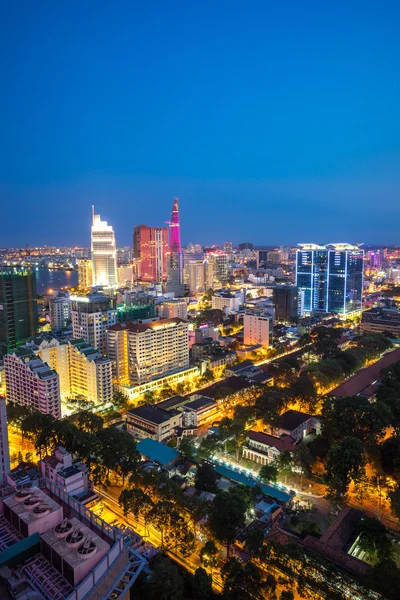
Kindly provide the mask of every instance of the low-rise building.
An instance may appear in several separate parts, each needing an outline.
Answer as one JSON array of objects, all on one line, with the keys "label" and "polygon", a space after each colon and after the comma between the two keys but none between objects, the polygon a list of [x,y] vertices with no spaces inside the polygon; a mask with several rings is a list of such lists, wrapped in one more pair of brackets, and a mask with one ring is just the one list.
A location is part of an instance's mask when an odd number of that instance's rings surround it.
[{"label": "low-rise building", "polygon": [[296,443],[292,437],[288,435],[282,437],[278,437],[260,432],[250,431],[247,436],[246,443],[242,446],[243,458],[253,461],[262,465],[274,463],[282,451],[286,450],[290,452],[294,450]]},{"label": "low-rise building", "polygon": [[205,426],[206,423],[209,423],[218,418],[219,414],[219,410],[217,402],[215,399],[196,394],[190,397],[190,401],[182,407],[182,426],[196,428]]},{"label": "low-rise building", "polygon": [[167,441],[174,437],[176,428],[181,426],[182,422],[182,413],[174,409],[168,411],[153,405],[145,404],[127,411],[127,431],[136,438],[150,438],[158,442]]},{"label": "low-rise building", "polygon": [[361,329],[362,333],[380,333],[387,332],[393,334],[393,337],[400,338],[400,310],[393,308],[379,308],[366,311],[363,312],[361,322]]},{"label": "low-rise building", "polygon": [[213,295],[211,299],[212,309],[218,309],[223,311],[227,315],[233,314],[233,313],[238,311],[241,304],[243,304],[243,292],[230,292],[222,291]]},{"label": "low-rise building", "polygon": [[288,410],[280,416],[276,433],[280,436],[290,436],[298,443],[304,436],[314,432],[319,435],[321,427],[319,419],[316,416],[294,410]]}]

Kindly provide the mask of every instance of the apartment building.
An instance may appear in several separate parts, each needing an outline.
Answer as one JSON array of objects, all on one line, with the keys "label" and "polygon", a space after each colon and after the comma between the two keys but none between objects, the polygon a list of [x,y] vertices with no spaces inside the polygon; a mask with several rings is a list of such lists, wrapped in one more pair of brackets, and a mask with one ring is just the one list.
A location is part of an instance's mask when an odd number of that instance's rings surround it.
[{"label": "apartment building", "polygon": [[0,487],[7,481],[7,476],[10,471],[10,459],[9,450],[8,433],[7,420],[6,403],[4,398],[0,397]]},{"label": "apartment building", "polygon": [[162,319],[181,318],[179,319],[187,320],[187,301],[182,298],[175,298],[177,299],[164,300],[156,305],[156,309],[159,316]]},{"label": "apartment building", "polygon": [[94,291],[89,294],[82,296],[71,296],[72,304],[72,323],[73,337],[77,339],[81,338],[89,344],[100,351],[105,354],[106,350],[106,329],[118,321],[118,311],[111,306],[111,298],[98,291]]},{"label": "apartment building", "polygon": [[248,313],[244,313],[243,320],[244,327],[243,336],[244,345],[261,345],[265,347],[269,347],[272,336],[273,320],[271,315],[267,314],[260,315],[261,314]]},{"label": "apartment building", "polygon": [[21,347],[16,350],[4,356],[7,401],[30,407],[37,411],[47,414],[51,414],[54,418],[61,418],[60,389],[60,382],[58,374],[53,370],[34,353],[32,349]]},{"label": "apartment building", "polygon": [[189,368],[189,354],[188,323],[182,319],[174,318],[139,324],[131,322],[119,323],[109,328],[107,332],[107,351],[114,364],[114,376],[119,382],[140,385]]},{"label": "apartment building", "polygon": [[241,304],[243,304],[243,296],[242,292],[220,292],[213,295],[211,299],[212,308],[222,310],[228,315],[238,311]]},{"label": "apartment building", "polygon": [[50,324],[52,331],[56,331],[63,328],[70,323],[71,319],[72,302],[68,296],[60,296],[49,301]]},{"label": "apartment building", "polygon": [[361,329],[362,333],[379,333],[387,332],[398,338],[400,337],[400,310],[393,308],[376,308],[363,312],[361,322]]},{"label": "apartment building", "polygon": [[60,392],[62,397],[69,398],[83,397],[97,404],[103,404],[112,400],[113,391],[112,386],[112,361],[82,339],[60,340],[46,336],[31,339],[25,347],[33,351],[58,374],[60,382]]}]

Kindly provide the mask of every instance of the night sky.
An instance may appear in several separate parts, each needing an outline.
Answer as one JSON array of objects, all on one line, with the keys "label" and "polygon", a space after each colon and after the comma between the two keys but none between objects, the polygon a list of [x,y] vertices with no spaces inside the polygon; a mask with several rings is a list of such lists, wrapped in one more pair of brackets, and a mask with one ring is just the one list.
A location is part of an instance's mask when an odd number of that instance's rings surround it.
[{"label": "night sky", "polygon": [[130,244],[133,224],[161,225],[169,218],[174,196],[180,197],[182,242],[213,243],[251,241],[257,244],[294,244],[308,241],[331,242],[400,243],[400,1],[374,0],[291,2],[201,0],[197,2],[153,1],[3,1],[0,16],[0,247],[45,244],[89,244],[90,205],[115,227],[118,246]]}]

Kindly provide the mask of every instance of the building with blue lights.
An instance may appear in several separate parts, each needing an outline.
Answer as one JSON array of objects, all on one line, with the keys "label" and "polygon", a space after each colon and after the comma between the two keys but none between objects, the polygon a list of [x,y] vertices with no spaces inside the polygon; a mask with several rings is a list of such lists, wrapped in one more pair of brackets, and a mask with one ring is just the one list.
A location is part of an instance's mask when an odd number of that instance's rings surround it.
[{"label": "building with blue lights", "polygon": [[296,259],[296,285],[304,294],[304,313],[309,314],[316,312],[334,313],[343,318],[361,311],[362,305],[363,272],[364,252],[359,246],[342,243],[323,245],[311,244],[299,244]]}]

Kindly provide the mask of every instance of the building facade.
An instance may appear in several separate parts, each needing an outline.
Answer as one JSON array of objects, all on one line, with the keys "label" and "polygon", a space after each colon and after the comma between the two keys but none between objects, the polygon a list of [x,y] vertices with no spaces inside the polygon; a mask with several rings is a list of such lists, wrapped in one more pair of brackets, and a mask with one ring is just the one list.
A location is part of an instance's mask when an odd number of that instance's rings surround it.
[{"label": "building facade", "polygon": [[213,309],[217,309],[221,310],[228,315],[238,311],[240,306],[243,302],[243,295],[241,292],[237,293],[229,292],[220,292],[213,295],[211,299],[211,304]]},{"label": "building facade", "polygon": [[270,464],[275,462],[279,456],[281,452],[286,451],[293,452],[296,444],[294,438],[287,436],[281,438],[260,432],[254,431],[250,431],[247,436],[247,441],[242,447],[243,458],[250,460],[262,465]]},{"label": "building facade", "polygon": [[184,299],[176,298],[178,299],[166,300],[156,305],[156,309],[159,316],[162,319],[181,318],[179,319],[187,320],[187,316],[188,312],[187,307],[187,301]]},{"label": "building facade", "polygon": [[301,244],[296,257],[296,284],[304,293],[304,312],[309,314],[314,311],[320,312],[333,313],[343,318],[347,316],[361,311],[362,307],[363,273],[364,251],[357,246],[343,243],[321,246],[314,244]]},{"label": "building facade", "polygon": [[249,313],[245,313],[243,317],[244,330],[243,331],[243,340],[245,345],[261,345],[265,347],[269,346],[271,341],[272,335],[273,319],[271,315],[262,315]]},{"label": "building facade", "polygon": [[60,386],[58,374],[53,370],[36,355],[33,350],[22,347],[4,356],[7,401],[32,408],[45,414],[50,414],[56,418],[61,418]]},{"label": "building facade", "polygon": [[36,334],[38,317],[37,306],[36,276],[34,271],[27,270],[3,269],[0,272],[0,357],[21,345],[30,337]]},{"label": "building facade", "polygon": [[171,219],[169,226],[169,250],[167,253],[167,275],[166,292],[174,292],[176,296],[183,296],[184,292],[183,261],[183,256],[181,244],[179,211],[178,198],[175,198],[173,204]]},{"label": "building facade", "polygon": [[127,431],[136,438],[149,438],[159,442],[164,442],[174,437],[176,428],[182,425],[182,416],[180,412],[176,410],[172,410],[168,411],[159,407],[146,404],[127,411]]},{"label": "building facade", "polygon": [[6,483],[8,475],[10,471],[10,459],[9,450],[8,433],[7,420],[6,403],[4,398],[0,397],[0,486]]},{"label": "building facade", "polygon": [[298,290],[297,286],[281,285],[283,286],[278,286],[273,289],[273,301],[275,312],[275,321],[289,323],[298,317],[299,313]]},{"label": "building facade", "polygon": [[94,214],[94,207],[92,207],[91,247],[92,269],[92,282],[93,286],[97,286],[112,287],[118,285],[117,274],[116,245],[113,228],[106,221],[102,221],[99,215]]},{"label": "building facade", "polygon": [[73,497],[79,499],[85,503],[89,494],[89,490],[93,488],[89,483],[88,467],[83,463],[78,461],[74,462],[71,454],[63,446],[57,446],[52,455],[48,455],[39,461],[39,465],[41,477],[48,479]]},{"label": "building facade", "polygon": [[51,329],[54,331],[61,329],[67,326],[71,321],[72,304],[71,299],[67,296],[60,296],[49,301],[49,305],[50,321]]},{"label": "building facade", "polygon": [[167,276],[167,264],[168,240],[168,228],[164,227],[150,227],[146,225],[138,225],[134,227],[133,236],[133,242],[134,248],[133,250],[134,258],[140,259],[140,278],[144,281],[159,283],[165,280]]},{"label": "building facade", "polygon": [[109,357],[113,360],[115,377],[119,381],[125,381],[128,373],[130,383],[140,385],[189,368],[189,354],[188,323],[182,319],[174,318],[139,324],[129,322],[117,324],[109,328],[107,332],[107,341]]},{"label": "building facade", "polygon": [[79,287],[84,288],[91,288],[93,283],[92,261],[89,259],[79,259],[78,262],[78,283]]},{"label": "building facade", "polygon": [[100,292],[95,291],[85,296],[71,296],[72,304],[72,309],[71,313],[73,337],[77,339],[82,339],[95,348],[104,353],[106,352],[106,329],[118,321],[118,311],[111,307],[111,299]]}]

